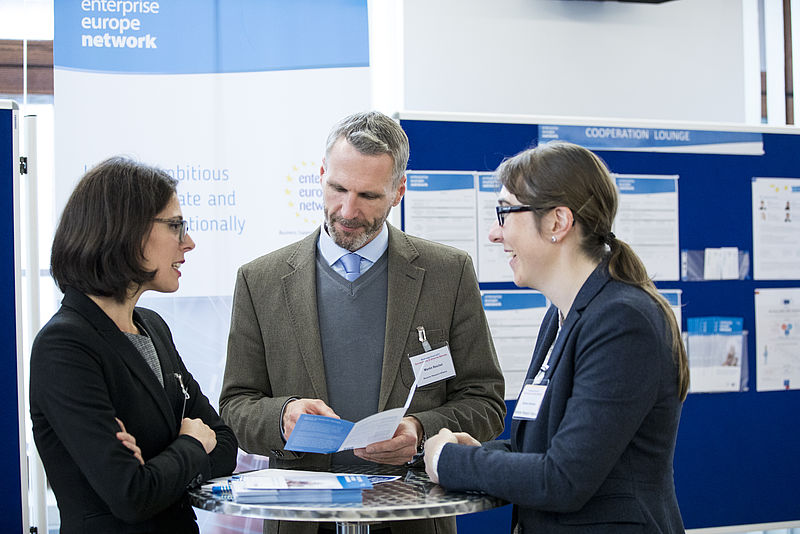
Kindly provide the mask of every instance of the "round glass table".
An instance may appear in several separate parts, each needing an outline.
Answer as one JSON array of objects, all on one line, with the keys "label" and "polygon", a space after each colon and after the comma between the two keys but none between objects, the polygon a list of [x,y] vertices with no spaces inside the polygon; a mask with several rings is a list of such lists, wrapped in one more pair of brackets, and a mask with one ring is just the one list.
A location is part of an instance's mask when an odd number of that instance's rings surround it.
[{"label": "round glass table", "polygon": [[423,469],[376,465],[372,466],[332,466],[331,472],[391,475],[400,476],[397,480],[376,484],[373,489],[362,490],[362,503],[306,504],[302,503],[280,504],[244,504],[233,501],[230,495],[217,494],[209,490],[200,488],[188,491],[193,506],[211,512],[273,520],[319,522],[335,522],[337,534],[368,534],[370,524],[413,519],[425,519],[479,512],[508,504],[501,499],[483,494],[448,491],[430,481]]}]

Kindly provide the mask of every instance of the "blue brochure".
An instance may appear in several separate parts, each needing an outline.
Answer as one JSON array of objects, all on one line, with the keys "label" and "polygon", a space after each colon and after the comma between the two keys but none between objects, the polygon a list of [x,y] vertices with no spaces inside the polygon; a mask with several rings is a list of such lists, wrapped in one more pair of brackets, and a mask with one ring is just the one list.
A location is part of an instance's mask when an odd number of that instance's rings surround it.
[{"label": "blue brochure", "polygon": [[353,427],[354,423],[342,419],[310,414],[302,414],[299,419],[286,444],[286,450],[320,453],[328,453],[337,452]]},{"label": "blue brochure", "polygon": [[417,381],[416,379],[410,390],[404,406],[388,410],[371,415],[355,423],[340,419],[312,414],[301,414],[287,441],[285,449],[300,452],[331,453],[365,447],[370,444],[391,439],[398,427],[410,404],[416,389]]}]

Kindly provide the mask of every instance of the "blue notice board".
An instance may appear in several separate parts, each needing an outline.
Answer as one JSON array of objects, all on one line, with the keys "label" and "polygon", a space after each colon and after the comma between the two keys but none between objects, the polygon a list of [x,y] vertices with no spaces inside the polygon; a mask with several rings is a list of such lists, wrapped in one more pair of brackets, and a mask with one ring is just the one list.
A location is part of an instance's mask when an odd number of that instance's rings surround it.
[{"label": "blue notice board", "polygon": [[[657,282],[659,289],[682,289],[682,331],[686,331],[686,317],[728,315],[743,318],[743,328],[752,334],[748,336],[749,390],[735,393],[690,394],[683,407],[674,462],[677,495],[686,529],[800,520],[800,390],[755,392],[755,325],[754,288],[800,287],[800,265],[797,279],[774,281],[735,280],[691,282]],[[679,175],[679,248],[698,251],[708,247],[735,247],[747,251],[752,251],[751,184],[752,177],[800,177],[800,135],[753,128],[751,132],[723,132],[717,140],[733,149],[685,147],[680,152],[665,152],[661,146],[595,149],[614,173],[627,174]],[[552,126],[541,129],[539,124],[429,120],[417,116],[404,118],[401,113],[400,122],[411,144],[410,170],[492,172],[502,160],[536,144],[541,132],[552,138]],[[459,520],[459,532],[502,531],[498,524],[510,524],[510,515],[505,516],[507,507]],[[515,289],[512,283],[480,284],[483,290]],[[510,401],[508,413],[513,413],[514,401]],[[689,142],[695,134],[689,130]]]},{"label": "blue notice board", "polygon": [[3,474],[7,489],[0,500],[0,532],[23,532],[20,457],[20,442],[17,346],[16,290],[15,232],[14,221],[15,217],[14,182],[19,161],[17,150],[18,126],[18,113],[15,104],[8,101],[0,101],[0,186],[2,190],[0,197],[0,283],[0,366],[0,390],[4,395],[4,402],[0,403],[0,470]]}]

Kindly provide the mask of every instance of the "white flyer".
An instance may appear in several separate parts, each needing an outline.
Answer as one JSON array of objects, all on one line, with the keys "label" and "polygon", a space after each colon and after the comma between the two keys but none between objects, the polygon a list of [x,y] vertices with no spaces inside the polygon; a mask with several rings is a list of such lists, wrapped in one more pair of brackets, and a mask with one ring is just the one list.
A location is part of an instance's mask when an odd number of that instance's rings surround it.
[{"label": "white flyer", "polygon": [[756,391],[800,389],[800,288],[755,289],[756,347]]},{"label": "white flyer", "polygon": [[753,254],[753,266],[754,280],[800,280],[800,178],[753,178],[752,183]]}]

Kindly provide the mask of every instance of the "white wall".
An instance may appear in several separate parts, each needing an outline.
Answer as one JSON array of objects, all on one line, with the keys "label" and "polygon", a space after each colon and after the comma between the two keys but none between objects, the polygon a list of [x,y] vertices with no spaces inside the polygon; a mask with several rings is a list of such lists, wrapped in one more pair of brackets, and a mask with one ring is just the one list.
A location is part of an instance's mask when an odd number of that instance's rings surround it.
[{"label": "white wall", "polygon": [[53,40],[53,0],[0,0],[0,39]]},{"label": "white wall", "polygon": [[676,0],[656,5],[602,1],[556,0],[393,0],[402,2],[402,53],[386,56],[403,59],[398,79],[404,89],[394,104],[401,110],[610,117],[711,122],[745,122],[745,80],[743,0]]}]

